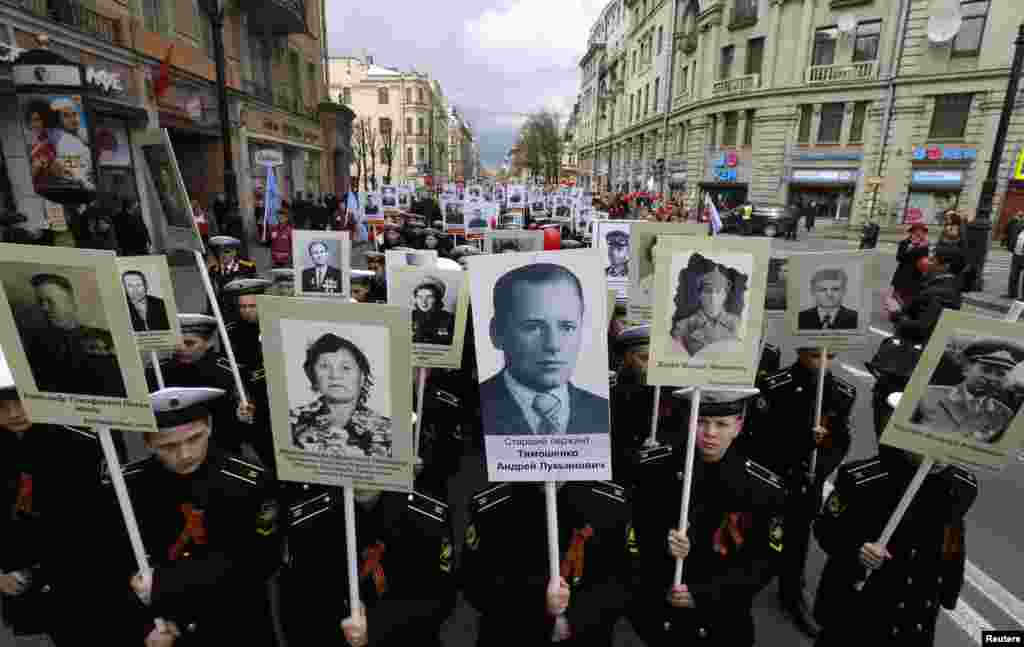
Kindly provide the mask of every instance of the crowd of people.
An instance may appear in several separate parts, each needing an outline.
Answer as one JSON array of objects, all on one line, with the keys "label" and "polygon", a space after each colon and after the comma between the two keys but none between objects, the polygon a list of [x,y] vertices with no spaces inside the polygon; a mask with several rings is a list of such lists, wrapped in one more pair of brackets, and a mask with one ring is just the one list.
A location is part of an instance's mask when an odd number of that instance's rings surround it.
[{"label": "crowd of people", "polygon": [[[123,468],[153,571],[138,574],[95,433],[86,429],[34,424],[26,417],[15,383],[0,384],[0,537],[0,590],[4,619],[18,634],[48,633],[58,645],[280,645],[438,645],[460,588],[481,617],[477,645],[611,646],[616,622],[626,617],[647,645],[707,644],[750,647],[756,640],[752,601],[777,577],[782,607],[817,644],[932,645],[939,607],[954,608],[964,578],[964,517],[978,491],[975,477],[960,467],[939,464],[929,475],[903,523],[886,547],[875,542],[921,459],[883,446],[872,459],[847,461],[856,428],[851,417],[858,390],[829,370],[835,354],[800,347],[794,364],[782,366],[778,348],[764,343],[756,395],[705,391],[700,405],[695,456],[685,455],[689,399],[657,396],[645,377],[651,349],[649,326],[623,328],[621,307],[609,327],[613,482],[558,484],[559,578],[552,587],[547,560],[543,490],[533,483],[495,483],[475,493],[448,489],[466,457],[482,461],[483,431],[471,316],[460,369],[430,371],[426,381],[415,491],[409,494],[364,490],[355,491],[360,606],[349,608],[344,541],[347,523],[336,488],[277,481],[256,295],[293,295],[291,237],[297,227],[342,228],[360,239],[361,218],[347,198],[283,203],[263,241],[270,246],[273,268],[260,268],[243,254],[243,241],[210,230],[210,273],[229,338],[218,339],[217,319],[203,313],[179,314],[182,337],[174,353],[147,371],[159,431],[144,436],[150,455]],[[943,308],[958,308],[963,256],[951,238],[931,248],[917,225],[901,247],[889,307],[899,337],[925,343]],[[352,272],[351,296],[360,303],[387,302],[386,249],[432,249],[457,262],[483,252],[440,231],[437,202],[418,198],[404,217],[383,227],[375,250],[363,249],[369,270]],[[299,447],[326,441],[316,432],[322,418],[335,416],[355,441],[372,430],[374,413],[325,389],[311,408],[292,412]],[[654,209],[648,198],[609,193],[594,202],[612,215],[632,210],[651,220],[686,221],[683,206],[671,200]],[[306,371],[315,388],[321,355],[346,363],[361,385],[373,382],[357,355],[336,339],[324,338],[309,349]],[[808,599],[805,571],[812,533],[829,558],[813,606]],[[890,412],[887,395],[902,389],[899,374],[876,385],[874,434],[880,435]],[[691,516],[680,528],[681,479],[687,460],[693,463]],[[234,349],[247,398],[236,390],[225,344]],[[821,423],[814,418],[816,381],[825,374]],[[673,584],[673,564],[686,559],[682,585]],[[835,490],[821,506],[825,481],[835,474]],[[861,593],[853,587],[874,572]]]}]

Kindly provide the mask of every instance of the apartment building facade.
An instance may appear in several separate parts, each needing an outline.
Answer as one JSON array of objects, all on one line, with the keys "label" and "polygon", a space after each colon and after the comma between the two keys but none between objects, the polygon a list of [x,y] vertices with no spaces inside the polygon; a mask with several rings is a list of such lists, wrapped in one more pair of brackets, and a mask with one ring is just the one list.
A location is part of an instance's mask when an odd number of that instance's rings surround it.
[{"label": "apartment building facade", "polygon": [[[626,22],[624,43],[611,49],[597,71],[597,138],[589,142],[578,127],[581,183],[601,188],[666,190],[695,205],[706,192],[724,207],[743,202],[786,204],[824,203],[832,215],[858,222],[872,215],[888,226],[916,220],[934,222],[947,207],[973,212],[987,168],[1006,89],[1016,28],[1024,19],[1023,4],[980,0],[961,0],[963,23],[955,38],[933,43],[926,26],[938,3],[926,0],[612,0],[598,21],[602,25],[617,9]],[[1015,208],[1010,172],[1024,148],[1024,101],[1018,98],[1000,174],[996,211]],[[591,86],[589,70],[596,47],[592,41],[580,63],[582,96]]]}]

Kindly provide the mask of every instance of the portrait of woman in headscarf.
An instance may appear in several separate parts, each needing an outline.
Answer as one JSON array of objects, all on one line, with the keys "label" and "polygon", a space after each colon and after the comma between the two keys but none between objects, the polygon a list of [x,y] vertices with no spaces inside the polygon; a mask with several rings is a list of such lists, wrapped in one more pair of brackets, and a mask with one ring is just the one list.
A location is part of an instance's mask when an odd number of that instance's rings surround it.
[{"label": "portrait of woman in headscarf", "polygon": [[369,360],[363,351],[350,341],[332,333],[328,333],[319,337],[308,347],[303,369],[313,392],[319,395],[312,403],[290,409],[290,421],[293,444],[300,449],[353,457],[392,457],[391,419],[368,408],[367,403],[374,384],[374,380]]},{"label": "portrait of woman in headscarf", "polygon": [[709,348],[715,351],[726,352],[739,348],[734,342],[739,342],[745,296],[749,278],[746,274],[695,253],[690,258],[686,267],[680,272],[675,299],[675,310],[671,323],[672,350],[693,356]]}]

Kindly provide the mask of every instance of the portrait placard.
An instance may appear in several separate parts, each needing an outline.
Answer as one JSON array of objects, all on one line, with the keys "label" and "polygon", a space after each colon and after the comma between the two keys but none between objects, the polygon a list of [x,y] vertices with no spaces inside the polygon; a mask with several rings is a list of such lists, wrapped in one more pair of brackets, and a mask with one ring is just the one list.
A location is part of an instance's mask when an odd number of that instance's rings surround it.
[{"label": "portrait placard", "polygon": [[306,297],[331,297],[348,299],[350,292],[351,246],[348,232],[319,231],[309,230],[294,230],[292,238],[292,256],[296,271],[296,280],[294,284],[295,295]]},{"label": "portrait placard", "polygon": [[465,232],[465,217],[463,207],[463,202],[459,200],[442,200],[440,205],[444,227],[444,231],[448,233],[461,234]]},{"label": "portrait placard", "polygon": [[177,160],[166,129],[132,130],[131,140],[141,150],[153,184],[154,192],[164,218],[165,245],[167,249],[183,249],[202,252],[204,247],[200,233],[194,219],[191,204]]},{"label": "portrait placard", "polygon": [[512,253],[519,252],[540,252],[544,250],[543,230],[503,230],[499,231],[487,231],[484,238],[484,252],[490,254]]},{"label": "portrait placard", "polygon": [[181,336],[173,286],[166,255],[147,255],[145,256],[117,257],[117,264],[137,346],[140,351],[173,350]]},{"label": "portrait placard", "polygon": [[858,251],[854,252],[830,251],[832,252],[792,254],[787,259],[787,288],[786,303],[792,306],[786,312],[787,329],[800,345],[809,345],[842,352],[868,344],[868,330],[871,312],[871,300],[869,283],[869,265],[875,261],[876,255],[872,252]]},{"label": "portrait placard", "polygon": [[1024,347],[1019,324],[951,310],[944,310],[904,393],[881,438],[880,443],[932,458],[939,462],[958,463],[973,468],[994,471],[1005,467],[1024,443],[1024,418],[1020,414],[1024,396]]},{"label": "portrait placard", "polygon": [[381,202],[381,196],[376,192],[362,192],[364,202],[363,207],[363,213],[366,225],[381,225],[385,224],[386,220],[385,214]]},{"label": "portrait placard", "polygon": [[480,199],[470,199],[465,202],[464,210],[465,212],[466,230],[468,234],[482,234],[490,229],[489,212],[488,203]]},{"label": "portrait placard", "polygon": [[385,213],[396,212],[399,210],[399,204],[398,187],[391,185],[383,185],[381,188],[381,206]]},{"label": "portrait placard", "polygon": [[42,196],[57,196],[69,190],[91,192],[96,191],[96,171],[93,165],[93,148],[86,109],[81,94],[32,94],[19,94],[18,101],[24,115],[23,128],[34,191]]},{"label": "portrait placard", "polygon": [[411,325],[413,344],[413,367],[459,368],[461,364],[469,296],[467,274],[460,269],[441,269],[431,266],[389,266],[387,274],[388,290],[388,303],[411,310]]},{"label": "portrait placard", "polygon": [[108,251],[0,243],[0,344],[3,348],[28,415],[35,423],[98,427],[107,426],[127,431],[146,432],[157,430],[142,363],[135,341],[115,254]]},{"label": "portrait placard", "polygon": [[388,270],[401,267],[420,267],[431,268],[436,267],[439,253],[435,250],[397,250],[393,249],[385,251],[385,265]]},{"label": "portrait placard", "polygon": [[630,239],[631,221],[615,220],[594,221],[594,233],[591,245],[600,251],[608,287],[616,290],[617,300],[625,301],[628,297],[630,264],[631,266]]},{"label": "portrait placard", "polygon": [[599,256],[591,249],[477,256],[468,258],[468,264],[488,476],[491,481],[603,480],[611,477],[608,397],[607,332],[607,288]]},{"label": "portrait placard", "polygon": [[648,370],[648,383],[654,385],[751,386],[755,380],[764,312],[764,296],[771,241],[728,236],[710,237],[670,236],[660,240],[655,249],[655,283],[653,316],[651,322],[651,355]]},{"label": "portrait placard", "polygon": [[412,392],[410,385],[412,348],[408,309],[384,305],[342,303],[320,299],[258,296],[257,300],[262,334],[262,342],[271,406],[271,424],[278,476],[281,480],[337,486],[404,491],[411,490],[415,458],[411,430]]},{"label": "portrait placard", "polygon": [[630,257],[632,261],[629,265],[628,304],[628,317],[634,326],[649,323],[652,316],[653,292],[655,276],[653,250],[658,241],[665,236],[703,236],[707,234],[706,226],[696,223],[671,223],[637,221],[632,224],[630,232]]}]

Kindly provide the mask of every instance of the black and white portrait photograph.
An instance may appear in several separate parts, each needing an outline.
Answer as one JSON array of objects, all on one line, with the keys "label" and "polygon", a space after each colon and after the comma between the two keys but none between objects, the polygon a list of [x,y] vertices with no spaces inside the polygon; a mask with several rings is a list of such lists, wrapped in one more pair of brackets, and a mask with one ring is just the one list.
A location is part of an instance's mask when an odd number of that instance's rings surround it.
[{"label": "black and white portrait photograph", "polygon": [[462,201],[456,200],[448,201],[442,200],[441,207],[445,231],[454,231],[461,232],[465,230],[465,225],[464,206]]},{"label": "black and white portrait photograph", "polygon": [[412,451],[409,409],[412,400],[409,385],[411,347],[406,310],[389,306],[338,303],[273,297],[260,297],[260,317],[265,363],[271,399],[272,425],[279,474],[281,479],[336,485],[359,484],[395,490],[411,476]]},{"label": "black and white portrait photograph", "polygon": [[[599,478],[610,466],[607,361],[607,290],[600,262],[589,249],[528,254],[475,256],[468,261],[483,422],[490,480],[579,480]],[[528,436],[538,438],[552,448],[571,446],[580,453],[571,463],[590,462],[596,466],[578,470],[566,465],[542,474],[535,459],[525,459],[503,439],[508,436]],[[545,462],[559,464],[557,459]]]},{"label": "black and white portrait photograph", "polygon": [[[637,221],[633,223],[629,231],[630,259],[629,272],[628,311],[631,322],[650,322],[655,278],[654,249],[660,238],[670,236],[700,236],[706,234],[706,226],[696,223],[666,223]],[[601,223],[609,221],[597,221]]]},{"label": "black and white portrait photograph", "polygon": [[[0,340],[32,420],[42,423],[81,425],[109,424],[132,431],[151,431],[155,426],[140,358],[135,341],[124,280],[113,253],[67,248],[0,244],[0,282],[4,296],[0,305]],[[78,407],[76,398],[93,396],[97,403]],[[68,394],[67,398],[35,397],[41,394]],[[136,403],[141,403],[141,411],[133,410]]]},{"label": "black and white portrait photograph", "polygon": [[387,210],[394,210],[398,208],[398,190],[396,186],[390,185],[385,185],[381,187],[381,206]]},{"label": "black and white portrait photograph", "polygon": [[465,274],[462,270],[416,267],[402,267],[388,272],[388,303],[409,308],[411,312],[411,326],[414,355],[413,366],[448,368],[458,368],[461,364],[461,354],[468,304],[468,287]]},{"label": "black and white portrait photograph", "polygon": [[616,290],[617,300],[625,300],[628,295],[629,270],[631,261],[630,230],[632,223],[627,221],[615,220],[595,221],[592,247],[599,248],[608,287]]},{"label": "black and white portrait photograph", "polygon": [[348,232],[331,232],[307,230],[295,230],[292,239],[292,257],[298,274],[294,292],[298,296],[325,297],[347,297],[349,293],[350,243]]},{"label": "black and white portrait photograph", "polygon": [[118,257],[117,262],[121,276],[121,280],[137,345],[142,351],[172,350],[180,337],[174,293],[166,255],[148,255],[146,256]]},{"label": "black and white portrait photograph", "polygon": [[654,307],[651,320],[653,345],[658,359],[649,368],[649,379],[655,384],[751,384],[754,376],[764,310],[765,275],[770,254],[770,240],[734,237],[669,236],[660,236],[655,251]]},{"label": "black and white portrait photograph", "polygon": [[384,222],[384,217],[382,211],[380,196],[374,192],[364,192],[364,198],[365,202],[364,207],[364,215],[370,224],[379,224]]},{"label": "black and white portrait photograph", "polygon": [[900,403],[881,437],[881,443],[933,458],[941,462],[952,462],[989,469],[998,469],[1010,460],[1024,442],[1024,422],[1019,414],[1024,403],[1024,343],[1017,324],[952,310],[945,310],[911,377]]},{"label": "black and white portrait photograph", "polygon": [[787,316],[792,334],[805,341],[817,340],[822,346],[839,350],[864,343],[870,316],[870,293],[867,287],[868,265],[876,257],[869,252],[836,252],[825,253],[792,254],[787,257],[786,269],[788,294],[785,301],[796,311],[788,311]]},{"label": "black and white portrait photograph", "polygon": [[411,199],[413,192],[411,188],[407,186],[400,186],[398,189],[398,205],[400,209],[408,210],[411,205]]},{"label": "black and white portrait photograph", "polygon": [[538,230],[509,230],[505,231],[487,231],[484,238],[484,252],[494,254],[525,252],[538,252],[543,251],[543,232]]}]

